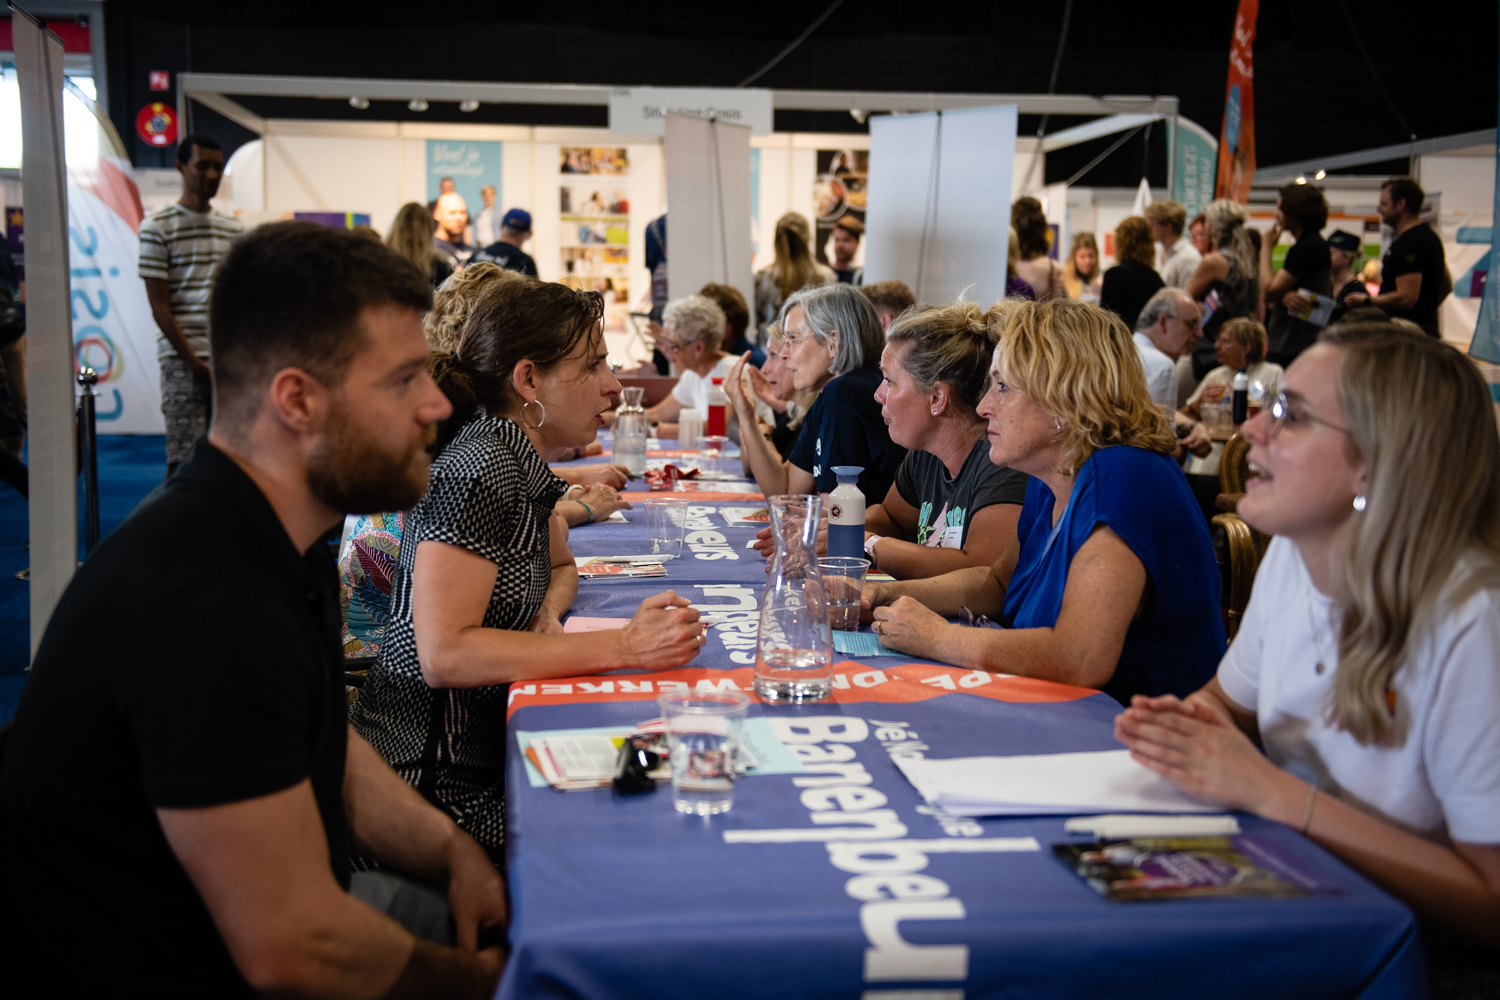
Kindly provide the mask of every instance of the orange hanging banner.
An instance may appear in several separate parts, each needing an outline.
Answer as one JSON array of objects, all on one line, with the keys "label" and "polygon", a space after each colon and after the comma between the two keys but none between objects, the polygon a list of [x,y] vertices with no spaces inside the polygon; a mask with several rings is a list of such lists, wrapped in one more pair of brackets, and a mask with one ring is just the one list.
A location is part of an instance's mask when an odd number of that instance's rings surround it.
[{"label": "orange hanging banner", "polygon": [[1258,0],[1240,0],[1231,43],[1224,115],[1220,139],[1216,187],[1216,198],[1229,198],[1247,204],[1256,167],[1254,129],[1253,70],[1253,44],[1258,13]]}]

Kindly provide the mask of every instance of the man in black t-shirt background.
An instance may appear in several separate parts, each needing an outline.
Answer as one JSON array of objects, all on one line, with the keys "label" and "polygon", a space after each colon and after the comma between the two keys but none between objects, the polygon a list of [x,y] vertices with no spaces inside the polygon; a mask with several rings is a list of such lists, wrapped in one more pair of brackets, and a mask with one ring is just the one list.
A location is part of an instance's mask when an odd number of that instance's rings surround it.
[{"label": "man in black t-shirt background", "polygon": [[[427,276],[387,248],[353,233],[300,221],[268,224],[235,242],[217,269],[211,300],[214,400],[213,428],[169,482],[103,542],[77,572],[48,623],[20,702],[0,775],[0,965],[7,996],[191,996],[490,997],[503,961],[499,948],[478,949],[479,931],[505,922],[504,883],[482,848],[402,780],[347,725],[336,575],[325,539],[349,512],[407,509],[427,488],[427,444],[452,407],[427,374],[421,313],[431,305]],[[458,948],[420,939],[362,899],[405,917],[424,907],[429,937],[456,936]],[[388,868],[350,876],[353,851]]]},{"label": "man in black t-shirt background", "polygon": [[1453,289],[1440,237],[1420,217],[1426,193],[1412,178],[1396,177],[1386,181],[1381,190],[1378,211],[1383,221],[1394,229],[1394,238],[1382,261],[1382,277],[1380,293],[1373,297],[1358,293],[1350,294],[1345,301],[1351,308],[1367,303],[1383,310],[1393,317],[1409,319],[1434,339],[1439,337],[1438,307]]},{"label": "man in black t-shirt background", "polygon": [[471,261],[494,263],[508,270],[535,277],[538,273],[534,259],[523,250],[524,243],[532,237],[532,220],[528,211],[512,207],[501,220],[499,240],[475,254]]}]

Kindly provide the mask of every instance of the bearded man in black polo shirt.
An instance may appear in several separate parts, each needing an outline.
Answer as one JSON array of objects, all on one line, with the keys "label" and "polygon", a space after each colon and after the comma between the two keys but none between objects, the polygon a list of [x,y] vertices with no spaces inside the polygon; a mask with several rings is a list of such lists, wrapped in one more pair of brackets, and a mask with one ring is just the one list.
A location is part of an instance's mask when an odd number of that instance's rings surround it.
[{"label": "bearded man in black polo shirt", "polygon": [[[79,571],[50,619],[18,711],[0,782],[0,840],[7,995],[250,996],[260,993],[353,997],[489,997],[503,961],[499,948],[477,949],[479,931],[505,922],[504,884],[479,846],[396,776],[346,724],[335,570],[323,538],[350,512],[409,508],[425,491],[428,441],[451,407],[427,375],[421,313],[431,304],[427,277],[385,247],[345,232],[299,222],[269,224],[235,242],[217,271],[211,302],[215,400],[213,427],[164,490],[112,534]],[[445,887],[459,948],[422,941],[348,892],[350,849]]]},{"label": "bearded man in black polo shirt", "polygon": [[1366,304],[1380,308],[1392,316],[1412,321],[1431,337],[1440,337],[1438,321],[1439,307],[1451,292],[1453,286],[1440,237],[1419,218],[1425,198],[1424,190],[1411,178],[1395,177],[1386,181],[1381,190],[1378,207],[1382,220],[1394,230],[1394,238],[1382,261],[1382,281],[1379,294],[1373,297],[1360,293],[1349,294],[1344,301],[1351,308]]}]

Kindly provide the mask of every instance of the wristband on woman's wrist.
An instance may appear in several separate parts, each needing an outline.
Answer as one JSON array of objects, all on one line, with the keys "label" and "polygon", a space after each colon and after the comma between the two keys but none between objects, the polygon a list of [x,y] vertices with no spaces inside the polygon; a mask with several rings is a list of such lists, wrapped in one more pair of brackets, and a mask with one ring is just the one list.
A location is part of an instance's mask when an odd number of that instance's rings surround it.
[{"label": "wristband on woman's wrist", "polygon": [[584,508],[588,515],[588,523],[595,523],[595,517],[591,508],[584,502],[580,499],[574,498],[574,501]]}]

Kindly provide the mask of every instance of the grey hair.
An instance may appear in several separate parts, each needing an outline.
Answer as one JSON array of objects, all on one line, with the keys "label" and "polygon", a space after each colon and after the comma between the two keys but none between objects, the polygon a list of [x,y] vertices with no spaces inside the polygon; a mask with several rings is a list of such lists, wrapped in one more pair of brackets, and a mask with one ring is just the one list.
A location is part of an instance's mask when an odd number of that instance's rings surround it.
[{"label": "grey hair", "polygon": [[1177,318],[1179,305],[1186,293],[1177,288],[1162,288],[1155,293],[1142,308],[1135,325],[1135,332],[1142,332],[1154,326],[1161,317]]},{"label": "grey hair", "polygon": [[692,295],[672,301],[665,308],[663,315],[663,326],[670,328],[683,339],[690,342],[702,342],[708,351],[716,351],[721,345],[727,322],[726,317],[721,307],[711,299],[701,295]]},{"label": "grey hair", "polygon": [[885,343],[885,334],[877,313],[867,297],[853,285],[835,284],[814,288],[804,288],[788,298],[783,306],[778,319],[784,330],[789,311],[797,306],[803,309],[814,336],[820,344],[826,345],[831,335],[838,333],[838,348],[830,367],[831,374],[839,376],[877,362]]}]

